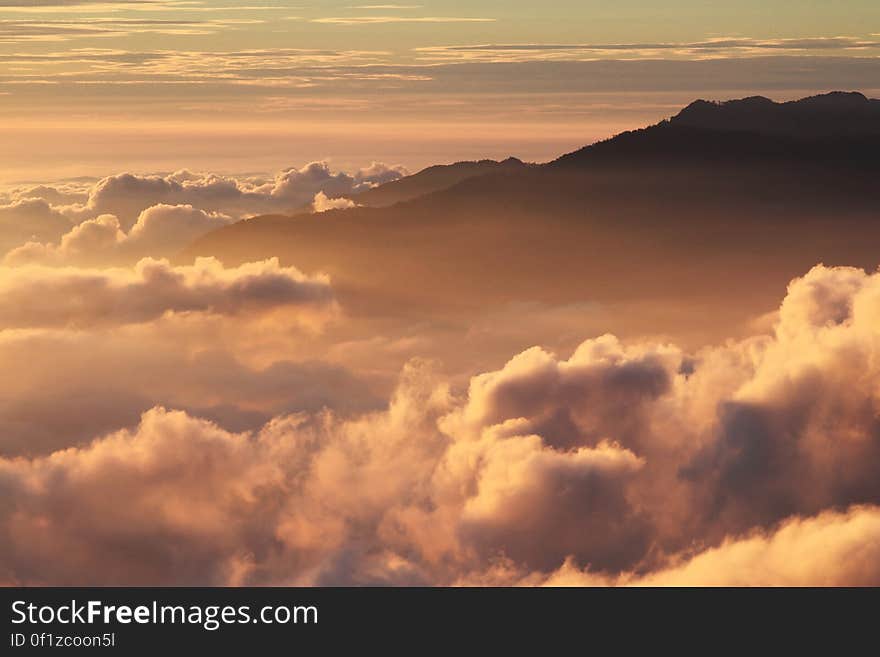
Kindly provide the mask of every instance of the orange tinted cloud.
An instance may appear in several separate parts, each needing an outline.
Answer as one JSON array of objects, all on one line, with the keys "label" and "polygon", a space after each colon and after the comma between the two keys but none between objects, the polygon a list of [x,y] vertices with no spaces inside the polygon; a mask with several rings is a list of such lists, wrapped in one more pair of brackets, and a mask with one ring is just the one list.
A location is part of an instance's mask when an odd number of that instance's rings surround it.
[{"label": "orange tinted cloud", "polygon": [[231,315],[292,305],[330,307],[334,299],[327,277],[307,277],[293,267],[280,267],[277,258],[227,269],[215,258],[198,258],[191,266],[171,266],[167,260],[140,260],[132,269],[107,269],[97,270],[33,266],[0,268],[0,290],[2,294],[2,326],[6,328],[85,327],[99,325],[120,325],[145,322],[156,319],[167,313],[205,313],[217,315]]},{"label": "orange tinted cloud", "polygon": [[[153,409],[144,414],[139,425],[48,456],[0,460],[2,549],[8,580],[26,583],[259,583],[774,584],[877,584],[878,480],[878,411],[880,274],[819,266],[791,284],[774,332],[687,355],[671,344],[626,344],[607,336],[586,341],[566,360],[536,349],[523,352],[501,369],[476,376],[461,399],[427,363],[414,362],[405,369],[388,408],[346,417],[328,411],[280,414],[258,430],[238,434],[185,413]],[[110,491],[127,502],[107,508]]]},{"label": "orange tinted cloud", "polygon": [[189,205],[174,206],[159,204],[148,208],[140,213],[137,221],[128,233],[124,232],[117,217],[108,213],[76,225],[61,237],[57,245],[51,242],[28,242],[9,251],[3,260],[4,265],[15,266],[30,264],[95,266],[121,264],[132,264],[147,256],[159,257],[174,254],[203,234],[232,222],[231,218],[225,215],[198,210]]},{"label": "orange tinted cloud", "polygon": [[509,560],[502,560],[487,571],[464,578],[458,584],[465,585],[631,586],[875,586],[880,580],[880,507],[870,506],[853,506],[845,511],[826,511],[816,516],[790,518],[771,530],[755,531],[743,536],[727,538],[720,546],[677,558],[668,566],[646,575],[625,574],[609,576],[580,569],[572,559],[549,575],[519,572]]}]

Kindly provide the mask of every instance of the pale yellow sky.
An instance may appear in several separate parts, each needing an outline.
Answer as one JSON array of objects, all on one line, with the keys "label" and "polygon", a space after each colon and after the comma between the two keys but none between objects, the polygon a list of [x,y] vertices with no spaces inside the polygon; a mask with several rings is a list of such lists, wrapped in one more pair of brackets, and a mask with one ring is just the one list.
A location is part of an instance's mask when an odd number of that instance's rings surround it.
[{"label": "pale yellow sky", "polygon": [[836,89],[872,90],[880,79],[880,4],[865,0],[838,3],[746,0],[735,3],[689,0],[668,2],[559,0],[536,5],[519,0],[435,1],[393,4],[259,0],[240,6],[214,0],[0,0],[0,182],[102,174],[120,169],[167,170],[183,166],[216,170],[266,170],[323,157],[347,166],[382,158],[416,168],[433,162],[510,155],[539,161],[619,130],[664,118],[695,97],[726,98],[758,93],[783,98]]}]

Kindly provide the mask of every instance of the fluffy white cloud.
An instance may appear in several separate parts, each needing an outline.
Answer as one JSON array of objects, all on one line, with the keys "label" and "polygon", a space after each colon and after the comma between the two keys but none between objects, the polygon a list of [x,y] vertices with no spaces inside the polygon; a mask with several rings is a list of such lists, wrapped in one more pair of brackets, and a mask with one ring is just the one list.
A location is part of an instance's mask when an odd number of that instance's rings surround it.
[{"label": "fluffy white cloud", "polygon": [[330,198],[323,192],[318,192],[314,197],[312,204],[314,212],[319,213],[331,210],[352,208],[358,205],[350,199],[342,197],[334,198]]},{"label": "fluffy white cloud", "polygon": [[333,171],[327,162],[312,162],[300,168],[287,168],[270,177],[236,177],[182,170],[166,175],[140,175],[126,172],[103,178],[90,186],[70,183],[17,188],[0,198],[0,253],[6,255],[7,263],[18,264],[26,262],[93,264],[129,264],[143,256],[163,257],[172,255],[198,236],[232,221],[263,213],[289,213],[320,208],[352,207],[353,203],[343,198],[408,175],[403,167],[376,163],[351,173]]},{"label": "fluffy white cloud", "polygon": [[312,162],[300,168],[292,167],[276,173],[273,179],[247,178],[241,179],[213,174],[197,174],[187,171],[181,171],[165,176],[146,176],[124,173],[102,179],[91,189],[86,204],[65,207],[65,213],[74,218],[92,217],[102,214],[116,214],[124,228],[128,228],[144,209],[158,204],[189,205],[201,210],[219,212],[238,218],[266,212],[292,212],[308,207],[317,193],[322,192],[332,198],[360,192],[382,183],[407,175],[406,169],[375,163],[351,174],[332,170],[328,162]]}]

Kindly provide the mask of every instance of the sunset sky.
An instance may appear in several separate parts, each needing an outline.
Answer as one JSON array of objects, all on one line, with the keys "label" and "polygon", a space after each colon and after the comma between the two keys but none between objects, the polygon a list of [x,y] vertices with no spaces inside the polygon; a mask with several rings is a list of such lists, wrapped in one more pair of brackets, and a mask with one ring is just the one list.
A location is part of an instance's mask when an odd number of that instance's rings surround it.
[{"label": "sunset sky", "polygon": [[880,585],[880,4],[875,0],[618,1],[428,0],[402,4],[252,0],[243,6],[209,0],[0,0],[0,585]]},{"label": "sunset sky", "polygon": [[230,172],[265,171],[326,157],[348,169],[379,159],[412,167],[463,158],[517,156],[538,162],[633,125],[660,119],[696,96],[724,98],[760,93],[784,99],[836,88],[871,90],[880,78],[880,6],[870,0],[850,0],[841,3],[749,0],[741,2],[682,0],[671,2],[574,0],[543,3],[489,0],[386,4],[339,2],[287,3],[259,0],[242,5],[208,0],[159,0],[112,2],[65,0],[3,0],[0,4],[0,136],[0,184],[104,174],[124,166],[151,172],[186,167]]}]

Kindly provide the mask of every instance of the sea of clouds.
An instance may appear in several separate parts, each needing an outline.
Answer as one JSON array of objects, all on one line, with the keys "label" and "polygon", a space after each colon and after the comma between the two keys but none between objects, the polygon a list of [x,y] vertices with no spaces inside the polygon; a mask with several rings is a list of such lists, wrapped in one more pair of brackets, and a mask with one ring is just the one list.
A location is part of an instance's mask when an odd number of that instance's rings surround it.
[{"label": "sea of clouds", "polygon": [[403,167],[374,163],[353,173],[333,171],[327,162],[312,162],[300,168],[293,167],[277,172],[273,177],[253,176],[236,177],[182,170],[170,174],[140,175],[126,172],[106,177],[95,182],[67,182],[48,185],[29,185],[17,187],[0,194],[0,253],[5,264],[87,265],[104,266],[135,263],[142,257],[165,257],[173,255],[201,235],[238,220],[259,214],[306,212],[351,207],[356,203],[347,197],[408,174]]},{"label": "sea of clouds", "polygon": [[212,257],[174,266],[166,258],[204,231],[259,211],[278,211],[340,196],[402,173],[379,164],[355,174],[335,174],[317,163],[261,183],[179,173],[168,176],[113,175],[85,189],[38,187],[10,192],[0,212],[5,259],[0,269],[0,439],[0,582],[18,584],[230,584],[624,585],[629,584],[880,585],[880,273],[820,265],[791,282],[770,331],[691,352],[670,342],[589,335],[572,353],[556,354],[535,346],[458,386],[432,361],[413,357],[403,368],[390,398],[370,383],[369,370],[382,364],[327,359],[308,346],[331,325],[349,321],[327,276],[305,273],[272,259],[229,268]]}]

